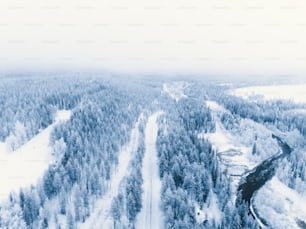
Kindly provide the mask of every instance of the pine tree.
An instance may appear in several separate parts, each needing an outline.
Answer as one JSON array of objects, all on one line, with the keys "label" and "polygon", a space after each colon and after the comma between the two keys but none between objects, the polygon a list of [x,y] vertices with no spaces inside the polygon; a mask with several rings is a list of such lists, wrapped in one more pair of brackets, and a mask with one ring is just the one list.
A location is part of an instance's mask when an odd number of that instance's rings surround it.
[{"label": "pine tree", "polygon": [[112,200],[111,209],[111,214],[114,221],[114,228],[116,229],[116,223],[120,221],[121,217],[121,208],[120,199],[119,201],[118,196],[116,197]]},{"label": "pine tree", "polygon": [[256,141],[253,145],[252,150],[252,155],[256,155],[257,153]]}]

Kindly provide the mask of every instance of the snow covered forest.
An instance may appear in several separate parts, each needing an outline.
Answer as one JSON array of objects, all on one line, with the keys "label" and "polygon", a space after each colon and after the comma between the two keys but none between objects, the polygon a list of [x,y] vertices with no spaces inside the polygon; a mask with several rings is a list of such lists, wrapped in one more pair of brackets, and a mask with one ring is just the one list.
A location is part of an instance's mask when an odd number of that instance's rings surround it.
[{"label": "snow covered forest", "polygon": [[295,85],[255,86],[251,84],[229,83],[197,79],[189,80],[167,80],[160,78],[105,77],[101,75],[57,74],[42,75],[34,74],[0,76],[0,229],[48,228],[55,229],[135,229],[205,228],[209,229],[272,228],[278,229],[287,228],[306,229],[306,85],[298,85],[295,95]]}]

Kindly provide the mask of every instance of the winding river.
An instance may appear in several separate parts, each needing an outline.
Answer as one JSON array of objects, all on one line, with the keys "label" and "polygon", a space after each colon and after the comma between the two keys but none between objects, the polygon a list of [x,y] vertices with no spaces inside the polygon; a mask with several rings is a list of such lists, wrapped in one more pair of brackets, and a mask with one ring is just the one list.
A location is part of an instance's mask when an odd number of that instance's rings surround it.
[{"label": "winding river", "polygon": [[267,226],[265,221],[256,215],[256,211],[253,211],[252,206],[252,198],[256,192],[263,186],[264,186],[266,182],[270,180],[275,174],[278,162],[283,158],[289,156],[292,151],[288,144],[284,142],[281,138],[273,134],[272,135],[273,138],[276,139],[281,149],[281,153],[275,155],[265,160],[257,166],[242,178],[240,183],[238,187],[238,191],[241,195],[242,200],[248,204],[250,214],[256,219],[261,221],[263,225]]}]

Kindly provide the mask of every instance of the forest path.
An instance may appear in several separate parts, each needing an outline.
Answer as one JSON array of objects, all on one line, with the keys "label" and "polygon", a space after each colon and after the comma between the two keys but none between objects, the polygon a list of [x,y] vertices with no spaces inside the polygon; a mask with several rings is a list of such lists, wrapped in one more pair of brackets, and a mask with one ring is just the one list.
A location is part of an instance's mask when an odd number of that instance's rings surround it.
[{"label": "forest path", "polygon": [[111,177],[110,184],[108,190],[101,199],[96,202],[95,207],[91,215],[84,223],[80,224],[78,228],[83,229],[106,229],[113,228],[113,220],[110,212],[111,208],[111,204],[114,197],[117,196],[120,183],[127,173],[129,164],[132,158],[132,154],[137,151],[138,146],[139,142],[139,125],[142,114],[141,114],[139,119],[134,128],[132,128],[130,141],[123,147],[119,154],[117,169],[113,173]]},{"label": "forest path", "polygon": [[158,129],[157,118],[164,112],[158,111],[150,116],[146,125],[145,134],[145,153],[143,161],[142,174],[144,180],[143,187],[144,192],[142,198],[142,202],[143,206],[137,218],[136,225],[136,229],[156,229],[163,228],[162,223],[162,213],[160,207],[160,199],[161,183],[159,175],[158,157],[157,155],[156,144]]}]

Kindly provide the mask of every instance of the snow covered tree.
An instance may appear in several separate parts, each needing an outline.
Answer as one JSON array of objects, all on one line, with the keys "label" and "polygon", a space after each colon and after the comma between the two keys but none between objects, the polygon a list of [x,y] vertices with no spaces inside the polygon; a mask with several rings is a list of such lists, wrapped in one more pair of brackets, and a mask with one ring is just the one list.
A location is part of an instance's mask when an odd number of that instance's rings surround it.
[{"label": "snow covered tree", "polygon": [[116,223],[120,221],[121,217],[121,209],[122,207],[120,202],[119,197],[115,197],[112,201],[111,208],[111,215],[114,221],[114,229],[116,229]]}]

